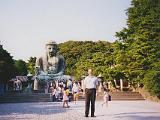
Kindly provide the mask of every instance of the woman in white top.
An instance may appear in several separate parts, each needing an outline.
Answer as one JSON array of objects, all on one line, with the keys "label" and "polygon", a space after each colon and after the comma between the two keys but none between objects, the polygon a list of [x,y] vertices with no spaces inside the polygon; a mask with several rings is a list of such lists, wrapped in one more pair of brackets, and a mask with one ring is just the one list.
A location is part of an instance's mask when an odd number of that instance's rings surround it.
[{"label": "woman in white top", "polygon": [[74,102],[75,100],[75,105],[77,100],[78,102],[79,92],[79,87],[77,82],[76,81],[73,85],[72,91],[73,97]]}]

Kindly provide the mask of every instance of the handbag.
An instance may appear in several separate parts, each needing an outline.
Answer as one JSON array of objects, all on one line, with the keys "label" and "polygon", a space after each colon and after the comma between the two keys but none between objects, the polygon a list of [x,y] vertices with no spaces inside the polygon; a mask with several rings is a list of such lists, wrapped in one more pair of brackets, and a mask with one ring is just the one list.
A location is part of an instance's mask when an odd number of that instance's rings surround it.
[{"label": "handbag", "polygon": [[108,100],[109,101],[111,101],[111,95],[109,95]]}]

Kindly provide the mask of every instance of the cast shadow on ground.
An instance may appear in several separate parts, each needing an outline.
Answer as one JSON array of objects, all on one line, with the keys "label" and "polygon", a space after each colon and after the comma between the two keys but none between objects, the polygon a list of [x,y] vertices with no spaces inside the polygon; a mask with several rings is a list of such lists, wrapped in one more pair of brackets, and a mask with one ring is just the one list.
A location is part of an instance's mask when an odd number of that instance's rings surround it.
[{"label": "cast shadow on ground", "polygon": [[63,113],[67,111],[68,110],[69,110],[68,108],[64,108],[62,107],[62,103],[53,103],[49,102],[51,103],[20,103],[12,104],[10,107],[10,104],[4,104],[0,106],[1,108],[0,112],[0,116],[6,115],[17,114],[38,114],[45,115],[54,114]]},{"label": "cast shadow on ground", "polygon": [[114,117],[117,118],[121,119],[136,120],[160,120],[160,112],[132,112],[130,113],[124,113],[114,114]]},{"label": "cast shadow on ground", "polygon": [[126,119],[129,120],[160,120],[160,112],[131,112],[129,113],[125,113],[111,114],[105,114],[97,115],[97,117],[107,117],[105,118],[110,117],[111,117],[121,120],[125,119],[126,120]]}]

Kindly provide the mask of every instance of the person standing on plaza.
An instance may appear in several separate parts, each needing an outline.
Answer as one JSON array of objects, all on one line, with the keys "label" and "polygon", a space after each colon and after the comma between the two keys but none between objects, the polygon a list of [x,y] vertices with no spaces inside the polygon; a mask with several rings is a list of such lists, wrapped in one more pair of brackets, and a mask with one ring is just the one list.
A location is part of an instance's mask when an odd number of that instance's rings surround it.
[{"label": "person standing on plaza", "polygon": [[79,95],[79,89],[78,82],[75,82],[73,85],[72,91],[73,97],[73,99],[76,105],[76,101],[78,101]]},{"label": "person standing on plaza", "polygon": [[[69,100],[68,96],[69,92],[70,91],[66,88],[63,88],[63,108],[69,108],[68,102]],[[66,107],[65,105],[66,103]]]},{"label": "person standing on plaza", "polygon": [[108,107],[108,103],[109,97],[108,90],[106,89],[104,89],[104,93],[102,106],[102,108],[105,103],[106,107]]},{"label": "person standing on plaza", "polygon": [[56,88],[54,87],[51,88],[52,101],[53,102],[57,101],[56,100]]},{"label": "person standing on plaza", "polygon": [[96,92],[96,88],[98,84],[98,80],[97,77],[93,76],[93,72],[92,69],[88,69],[88,75],[84,80],[84,85],[85,99],[85,117],[88,117],[90,105],[91,102],[91,117],[95,117],[94,113],[95,111],[95,106]]}]

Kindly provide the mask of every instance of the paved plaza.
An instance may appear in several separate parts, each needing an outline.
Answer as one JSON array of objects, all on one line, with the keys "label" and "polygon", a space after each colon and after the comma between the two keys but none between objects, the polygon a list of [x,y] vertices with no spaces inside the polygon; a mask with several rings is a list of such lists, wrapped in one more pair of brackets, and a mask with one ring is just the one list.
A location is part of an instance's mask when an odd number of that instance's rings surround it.
[{"label": "paved plaza", "polygon": [[95,113],[96,117],[95,118],[91,118],[90,116],[87,118],[84,117],[84,101],[79,101],[76,105],[72,102],[69,103],[70,107],[71,108],[62,108],[62,103],[60,102],[50,102],[30,103],[10,103],[0,104],[0,120],[93,120],[143,120],[160,120],[160,103],[156,103],[147,101],[113,101],[109,102],[109,104],[108,108],[104,107],[101,106],[101,102],[99,101],[96,102],[96,109]]}]

